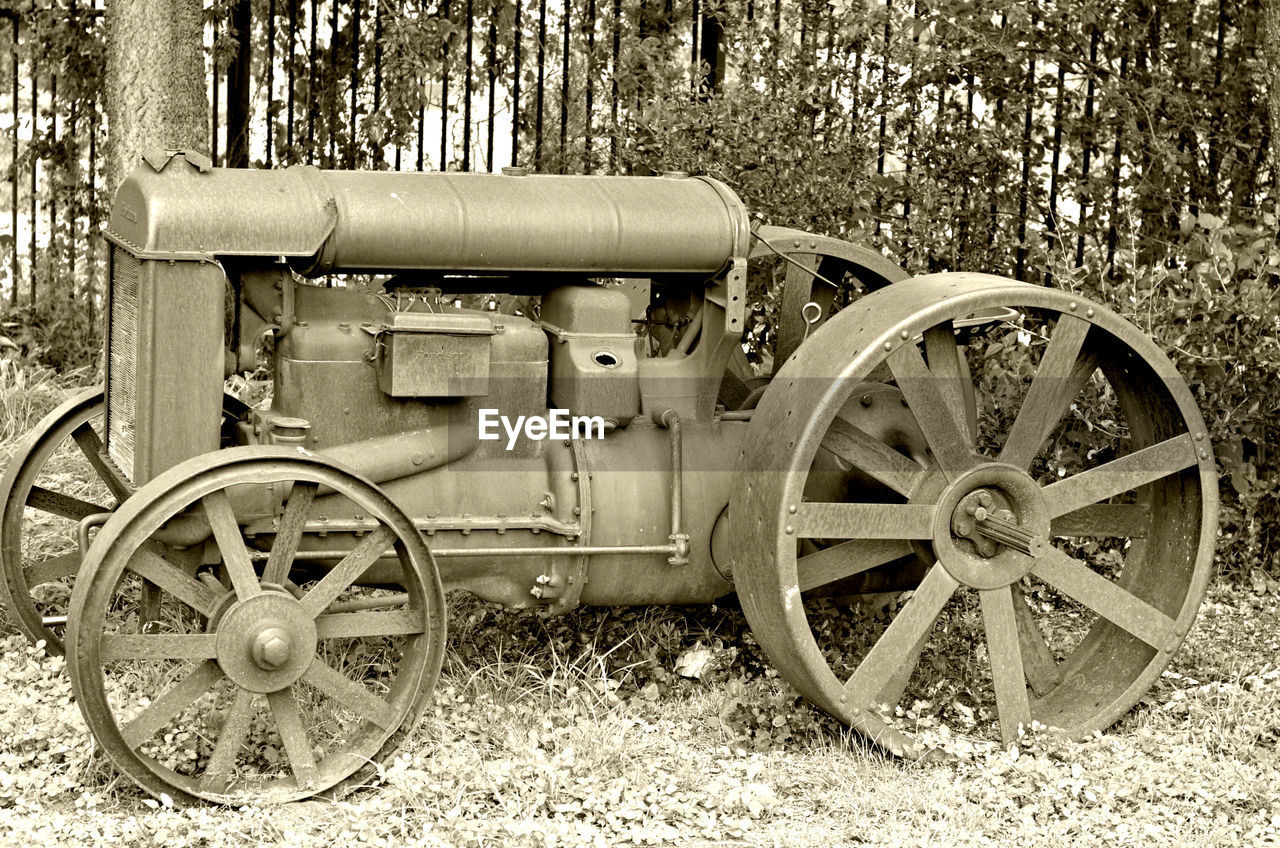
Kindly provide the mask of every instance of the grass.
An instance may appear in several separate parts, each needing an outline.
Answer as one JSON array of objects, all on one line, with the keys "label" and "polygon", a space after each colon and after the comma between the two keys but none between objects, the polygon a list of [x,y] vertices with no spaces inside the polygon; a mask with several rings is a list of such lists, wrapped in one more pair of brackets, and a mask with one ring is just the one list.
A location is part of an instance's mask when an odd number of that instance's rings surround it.
[{"label": "grass", "polygon": [[[947,762],[911,763],[888,758],[807,706],[768,666],[738,610],[725,606],[578,610],[556,620],[506,612],[458,595],[450,598],[450,646],[433,705],[402,751],[369,785],[338,802],[316,800],[280,807],[172,809],[148,797],[106,763],[85,730],[62,663],[13,635],[0,635],[0,844],[205,846],[361,844],[376,845],[1005,845],[1259,845],[1280,843],[1280,585],[1214,588],[1185,646],[1147,697],[1107,733],[1077,744],[1036,732],[1008,751],[980,738],[949,734],[947,745],[957,756]],[[57,384],[35,382],[29,398],[12,398],[13,382],[0,395],[7,432],[19,433],[60,400]],[[675,670],[692,649],[705,649],[724,661],[700,679],[683,678]],[[907,716],[942,737],[935,711],[917,703]]]}]

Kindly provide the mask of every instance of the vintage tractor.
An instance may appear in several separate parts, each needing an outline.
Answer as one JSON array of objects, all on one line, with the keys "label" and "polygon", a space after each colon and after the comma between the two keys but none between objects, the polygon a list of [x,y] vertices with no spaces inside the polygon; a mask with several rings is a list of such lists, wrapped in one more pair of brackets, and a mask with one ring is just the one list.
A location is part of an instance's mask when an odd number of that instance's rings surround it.
[{"label": "vintage tractor", "polygon": [[[736,593],[756,638],[781,675],[815,704],[892,752],[916,756],[924,747],[891,716],[902,695],[939,678],[961,681],[973,733],[996,728],[1006,742],[1034,720],[1078,737],[1108,726],[1139,699],[1184,640],[1207,585],[1215,536],[1216,478],[1211,448],[1190,393],[1155,344],[1108,310],[1071,293],[975,273],[909,276],[872,252],[829,238],[754,224],[733,191],[711,178],[625,177],[211,169],[200,157],[154,151],[121,186],[113,208],[105,391],[87,391],[51,414],[22,444],[3,481],[3,572],[9,612],[28,637],[65,652],[76,698],[96,740],[118,767],[151,792],[187,801],[285,800],[344,791],[390,755],[430,703],[445,649],[445,590],[464,589],[490,602],[559,614],[578,605],[703,604]],[[780,282],[772,376],[745,366],[749,291],[762,273]],[[258,368],[271,373],[271,401],[251,408],[225,395],[226,377]]]}]

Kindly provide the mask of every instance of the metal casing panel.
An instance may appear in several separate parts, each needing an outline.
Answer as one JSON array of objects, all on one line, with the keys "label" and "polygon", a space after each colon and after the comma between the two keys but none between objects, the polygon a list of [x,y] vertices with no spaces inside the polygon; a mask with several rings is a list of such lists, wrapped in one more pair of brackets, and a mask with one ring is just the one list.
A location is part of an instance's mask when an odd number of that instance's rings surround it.
[{"label": "metal casing panel", "polygon": [[[225,278],[219,266],[201,262],[140,262],[117,253],[113,261],[113,295],[123,280],[116,280],[122,270],[137,278],[130,281],[133,302],[130,309],[110,308],[109,315],[117,322],[128,312],[129,332],[120,332],[123,322],[109,329],[107,400],[108,454],[138,486],[183,460],[219,448],[223,387]],[[126,444],[126,428],[132,429],[132,444]]]},{"label": "metal casing panel", "polygon": [[459,335],[436,332],[400,332],[390,331],[379,335],[377,370],[379,386],[383,392],[393,397],[466,397],[485,396],[489,393],[490,337],[486,335]]},{"label": "metal casing panel", "polygon": [[316,185],[320,174],[315,168],[293,168],[269,171],[213,168],[202,172],[176,155],[159,172],[150,164],[141,164],[120,184],[113,201],[106,237],[141,258],[194,259],[233,255],[298,257],[315,255],[334,228],[335,213],[322,186]]}]

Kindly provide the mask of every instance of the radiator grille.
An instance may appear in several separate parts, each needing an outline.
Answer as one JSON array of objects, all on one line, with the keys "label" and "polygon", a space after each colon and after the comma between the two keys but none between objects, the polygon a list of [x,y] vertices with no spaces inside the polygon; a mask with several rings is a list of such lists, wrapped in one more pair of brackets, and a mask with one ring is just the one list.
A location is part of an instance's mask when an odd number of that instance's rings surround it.
[{"label": "radiator grille", "polygon": [[109,355],[107,401],[107,451],[110,458],[132,481],[134,477],[137,349],[138,343],[138,299],[140,261],[119,246],[113,246],[109,322]]}]

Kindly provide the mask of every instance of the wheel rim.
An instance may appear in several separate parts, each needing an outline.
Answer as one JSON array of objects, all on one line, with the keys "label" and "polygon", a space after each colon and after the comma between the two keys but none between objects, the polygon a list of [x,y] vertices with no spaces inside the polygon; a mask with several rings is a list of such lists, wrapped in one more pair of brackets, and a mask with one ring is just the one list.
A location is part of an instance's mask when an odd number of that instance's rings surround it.
[{"label": "wheel rim", "polygon": [[99,454],[102,443],[104,402],[102,389],[89,389],[72,398],[45,417],[20,445],[0,486],[0,500],[3,504],[2,544],[0,551],[5,602],[21,632],[33,643],[43,640],[48,654],[62,654],[64,625],[70,601],[72,581],[81,564],[77,535],[79,521],[91,515],[112,512],[129,487]]},{"label": "wheel rim", "polygon": [[[981,275],[947,274],[898,282],[891,293],[867,295],[807,343],[777,377],[756,413],[739,461],[743,484],[736,487],[730,514],[747,516],[736,553],[735,579],[753,630],[783,675],[815,703],[898,753],[919,753],[919,743],[886,724],[878,711],[898,702],[921,655],[970,618],[986,652],[961,668],[980,669],[986,680],[965,682],[999,719],[1000,736],[1007,744],[1032,719],[1079,737],[1107,726],[1131,707],[1165,667],[1189,628],[1211,572],[1216,503],[1216,475],[1202,420],[1173,366],[1139,331],[1100,307],[1064,293]],[[963,423],[963,363],[955,323],[987,308],[1017,306],[1025,331],[1046,331],[1035,373],[1016,408],[989,410],[977,444]],[[807,616],[803,591],[839,577],[887,566],[896,569],[913,554],[927,567],[912,596],[862,646],[843,654],[823,638],[830,625]],[[1051,486],[1042,477],[1050,447],[1057,458],[1059,430],[1072,402],[1099,383],[1109,387],[1112,407],[1123,415],[1128,437],[1097,462],[1087,458]],[[929,447],[931,460],[923,465],[844,423],[854,387],[888,369]],[[805,498],[810,469],[819,450],[834,451],[890,492],[878,502],[814,502]],[[1087,622],[1069,632],[1057,630],[1064,606]],[[1054,602],[1034,613],[1022,596],[1027,589]],[[817,539],[820,549],[798,558],[797,539]],[[1011,421],[1007,438],[992,439],[985,429]],[[994,379],[978,373],[980,386]]]},{"label": "wheel rim", "polygon": [[[91,547],[73,597],[70,622],[69,666],[77,699],[93,734],[116,765],[155,795],[229,803],[292,800],[322,793],[336,796],[357,784],[392,753],[426,707],[439,672],[444,644],[444,598],[433,560],[409,519],[372,485],[330,464],[269,448],[236,448],[186,462],[141,488],[106,524]],[[377,523],[322,579],[299,588],[303,573],[293,561],[319,486],[331,491]],[[212,526],[222,583],[191,558],[147,540],[166,522],[198,502]],[[259,550],[239,527],[228,491],[244,484],[290,488],[272,543]],[[391,547],[400,592],[355,587],[356,580]],[[147,615],[142,615],[142,587],[157,594]]]}]

